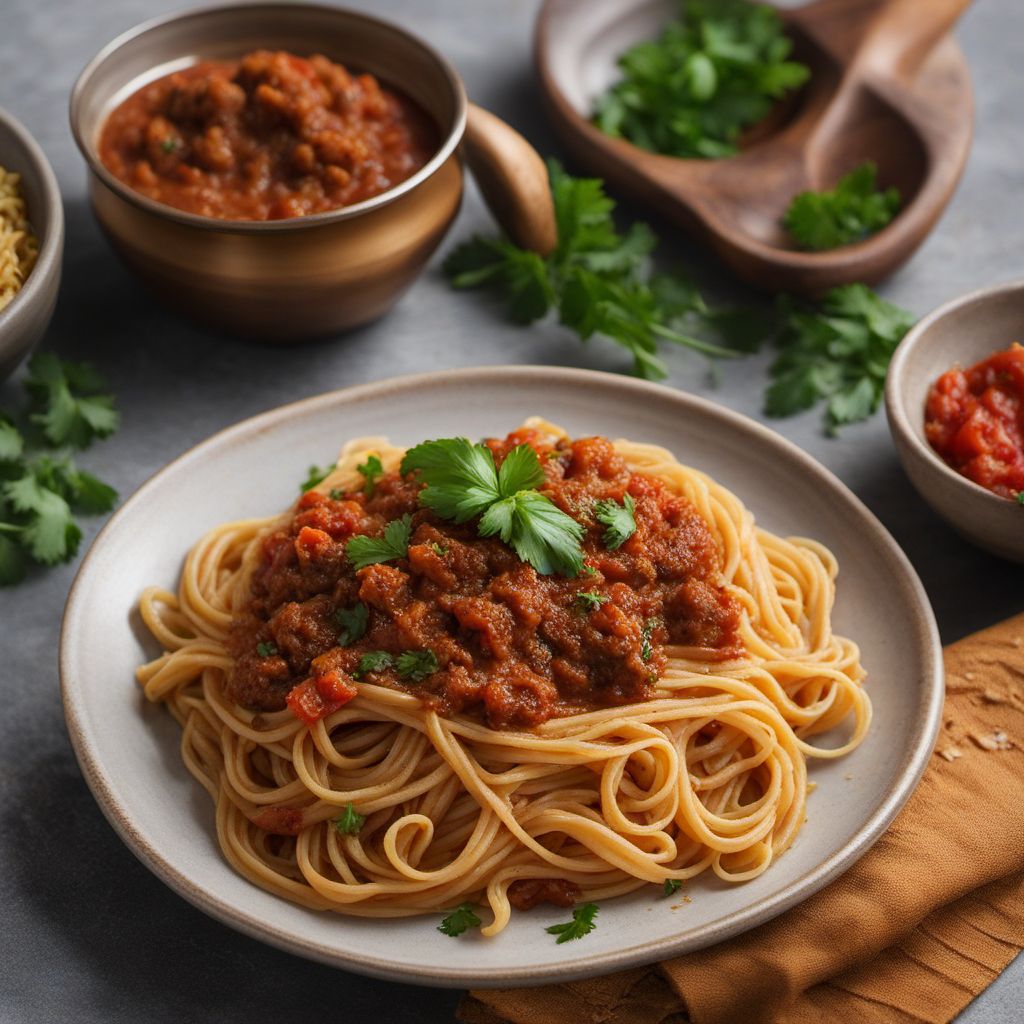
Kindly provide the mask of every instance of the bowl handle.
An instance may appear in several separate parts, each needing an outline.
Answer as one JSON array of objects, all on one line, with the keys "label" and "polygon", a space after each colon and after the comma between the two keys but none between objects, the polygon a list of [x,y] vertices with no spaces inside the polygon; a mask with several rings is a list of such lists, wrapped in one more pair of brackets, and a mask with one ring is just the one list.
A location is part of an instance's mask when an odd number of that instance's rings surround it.
[{"label": "bowl handle", "polygon": [[533,250],[545,257],[557,247],[557,227],[547,171],[543,160],[531,144],[508,124],[471,102],[468,106],[467,127],[463,142],[465,157],[490,210],[509,238],[521,248]]}]

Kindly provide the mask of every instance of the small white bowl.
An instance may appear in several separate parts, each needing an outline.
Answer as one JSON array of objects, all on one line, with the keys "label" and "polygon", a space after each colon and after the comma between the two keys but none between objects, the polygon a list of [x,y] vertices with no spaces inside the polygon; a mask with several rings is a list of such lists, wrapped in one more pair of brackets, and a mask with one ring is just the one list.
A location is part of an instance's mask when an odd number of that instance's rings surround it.
[{"label": "small white bowl", "polygon": [[939,376],[957,364],[966,368],[1018,341],[1024,343],[1024,279],[979,290],[945,304],[919,322],[905,337],[891,360],[886,384],[885,403],[891,433],[904,468],[917,491],[946,521],[971,542],[999,556],[1017,562],[1024,562],[1024,508],[1016,501],[999,496],[954,471],[932,448],[925,437],[925,404],[929,388]]}]

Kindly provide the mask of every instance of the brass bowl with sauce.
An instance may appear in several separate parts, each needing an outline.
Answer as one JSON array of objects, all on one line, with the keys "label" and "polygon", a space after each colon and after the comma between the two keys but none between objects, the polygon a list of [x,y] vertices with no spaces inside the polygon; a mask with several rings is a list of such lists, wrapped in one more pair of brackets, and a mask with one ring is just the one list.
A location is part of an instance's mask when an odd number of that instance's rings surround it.
[{"label": "brass bowl with sauce", "polygon": [[[447,61],[426,44],[396,26],[358,12],[310,4],[262,3],[204,8],[148,22],[110,42],[84,69],[71,94],[70,117],[73,134],[88,166],[90,199],[99,224],[119,255],[173,308],[239,336],[284,343],[331,335],[375,319],[388,310],[416,277],[456,216],[461,200],[464,175],[457,150],[466,128],[467,102],[462,82]],[[316,53],[373,77],[411,98],[437,126],[439,146],[423,167],[389,190],[349,206],[301,217],[260,221],[225,220],[186,212],[146,197],[113,175],[99,158],[99,139],[106,118],[125,98],[153,80],[202,60],[231,60],[257,49],[282,50],[304,56]]]}]

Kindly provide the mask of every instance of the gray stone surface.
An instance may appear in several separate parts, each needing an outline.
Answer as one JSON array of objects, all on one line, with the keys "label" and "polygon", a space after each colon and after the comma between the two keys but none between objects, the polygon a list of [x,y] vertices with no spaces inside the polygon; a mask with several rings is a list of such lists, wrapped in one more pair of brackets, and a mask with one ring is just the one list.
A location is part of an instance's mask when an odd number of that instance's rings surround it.
[{"label": "gray stone surface", "polygon": [[[55,662],[60,616],[74,565],[35,575],[18,589],[0,593],[0,899],[0,1020],[11,1024],[74,1021],[84,1024],[345,1020],[407,1023],[450,1020],[458,994],[366,980],[282,954],[214,923],[168,890],[135,861],[102,818],[78,771],[63,726]],[[294,351],[253,348],[199,330],[152,303],[107,249],[85,204],[83,168],[65,123],[68,90],[83,63],[110,38],[146,17],[175,8],[158,0],[2,0],[0,23],[0,104],[21,117],[49,154],[65,194],[68,232],[64,291],[46,344],[66,356],[94,361],[118,392],[124,426],[116,437],[87,454],[83,463],[128,494],[165,462],[226,424],[286,401],[399,373],[477,364],[536,362],[618,370],[626,368],[616,347],[597,340],[585,348],[553,324],[525,331],[505,325],[483,297],[451,294],[434,263],[394,312],[382,322],[330,343]],[[977,138],[966,178],[939,227],[914,260],[886,285],[884,294],[920,313],[966,290],[1024,274],[1020,107],[1024,6],[1017,0],[986,0],[968,14],[958,32],[974,69],[977,98]],[[1022,609],[1019,571],[969,548],[932,515],[912,490],[898,466],[882,414],[827,441],[815,413],[773,425],[835,471],[866,501],[906,549],[926,584],[946,642]],[[466,79],[471,96],[517,125],[546,153],[559,150],[541,111],[531,69],[530,32],[536,0],[349,0],[419,31],[451,57]],[[671,383],[758,418],[767,354],[723,367],[720,386],[712,387],[704,366],[681,352],[670,352]],[[1024,966],[1017,962],[963,1014],[963,1024],[1000,1024],[1021,1020]],[[692,267],[712,294],[730,294],[730,286],[711,260],[667,231],[662,255]],[[451,238],[491,226],[472,187]],[[0,386],[0,405],[11,402],[17,392]],[[643,213],[658,228],[657,212]]]}]

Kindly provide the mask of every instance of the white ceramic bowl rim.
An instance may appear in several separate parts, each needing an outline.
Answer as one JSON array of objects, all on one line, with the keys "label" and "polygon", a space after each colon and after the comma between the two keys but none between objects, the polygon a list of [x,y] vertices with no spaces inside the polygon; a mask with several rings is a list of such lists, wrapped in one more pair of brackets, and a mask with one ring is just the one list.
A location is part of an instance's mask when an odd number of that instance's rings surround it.
[{"label": "white ceramic bowl rim", "polygon": [[996,494],[950,467],[922,436],[913,424],[923,422],[925,411],[924,407],[914,410],[907,407],[904,379],[911,351],[925,338],[933,327],[951,313],[971,305],[980,305],[999,296],[1014,292],[1024,291],[1024,278],[978,289],[948,301],[917,322],[899,344],[890,362],[885,389],[885,401],[891,422],[919,457],[926,459],[971,500],[980,500],[990,503],[993,507],[1004,506],[1009,499]]},{"label": "white ceramic bowl rim", "polygon": [[[0,313],[0,344],[5,326],[19,315],[20,311],[31,304],[44,287],[44,282],[53,272],[61,258],[64,219],[62,198],[58,182],[44,151],[21,122],[0,107],[0,125],[17,138],[28,154],[32,165],[30,169],[17,169],[23,181],[30,177],[39,186],[46,209],[46,231],[39,240],[40,248],[36,262],[21,288],[11,301]],[[0,165],[9,170],[15,170],[4,163],[4,153],[0,150]],[[28,211],[29,224],[35,230],[32,207]]]},{"label": "white ceramic bowl rim", "polygon": [[[117,36],[93,57],[78,76],[70,96],[69,117],[73,137],[92,173],[121,198],[151,214],[196,228],[228,233],[244,234],[311,229],[353,218],[387,205],[413,190],[438,171],[455,151],[465,132],[467,99],[461,78],[448,60],[418,36],[389,21],[357,10],[314,3],[289,4],[276,0],[239,0],[241,2],[198,6],[149,19]],[[111,55],[136,38],[174,22],[234,11],[242,18],[247,9],[275,7],[296,6],[375,25],[417,47],[436,64],[447,80],[452,92],[454,115],[450,126],[430,160],[410,177],[385,191],[360,202],[314,214],[264,221],[228,220],[188,212],[156,201],[132,189],[109,171],[95,153],[95,147],[81,134],[79,112],[82,95],[94,74]],[[407,86],[400,85],[401,90],[415,100],[415,96]]]}]

